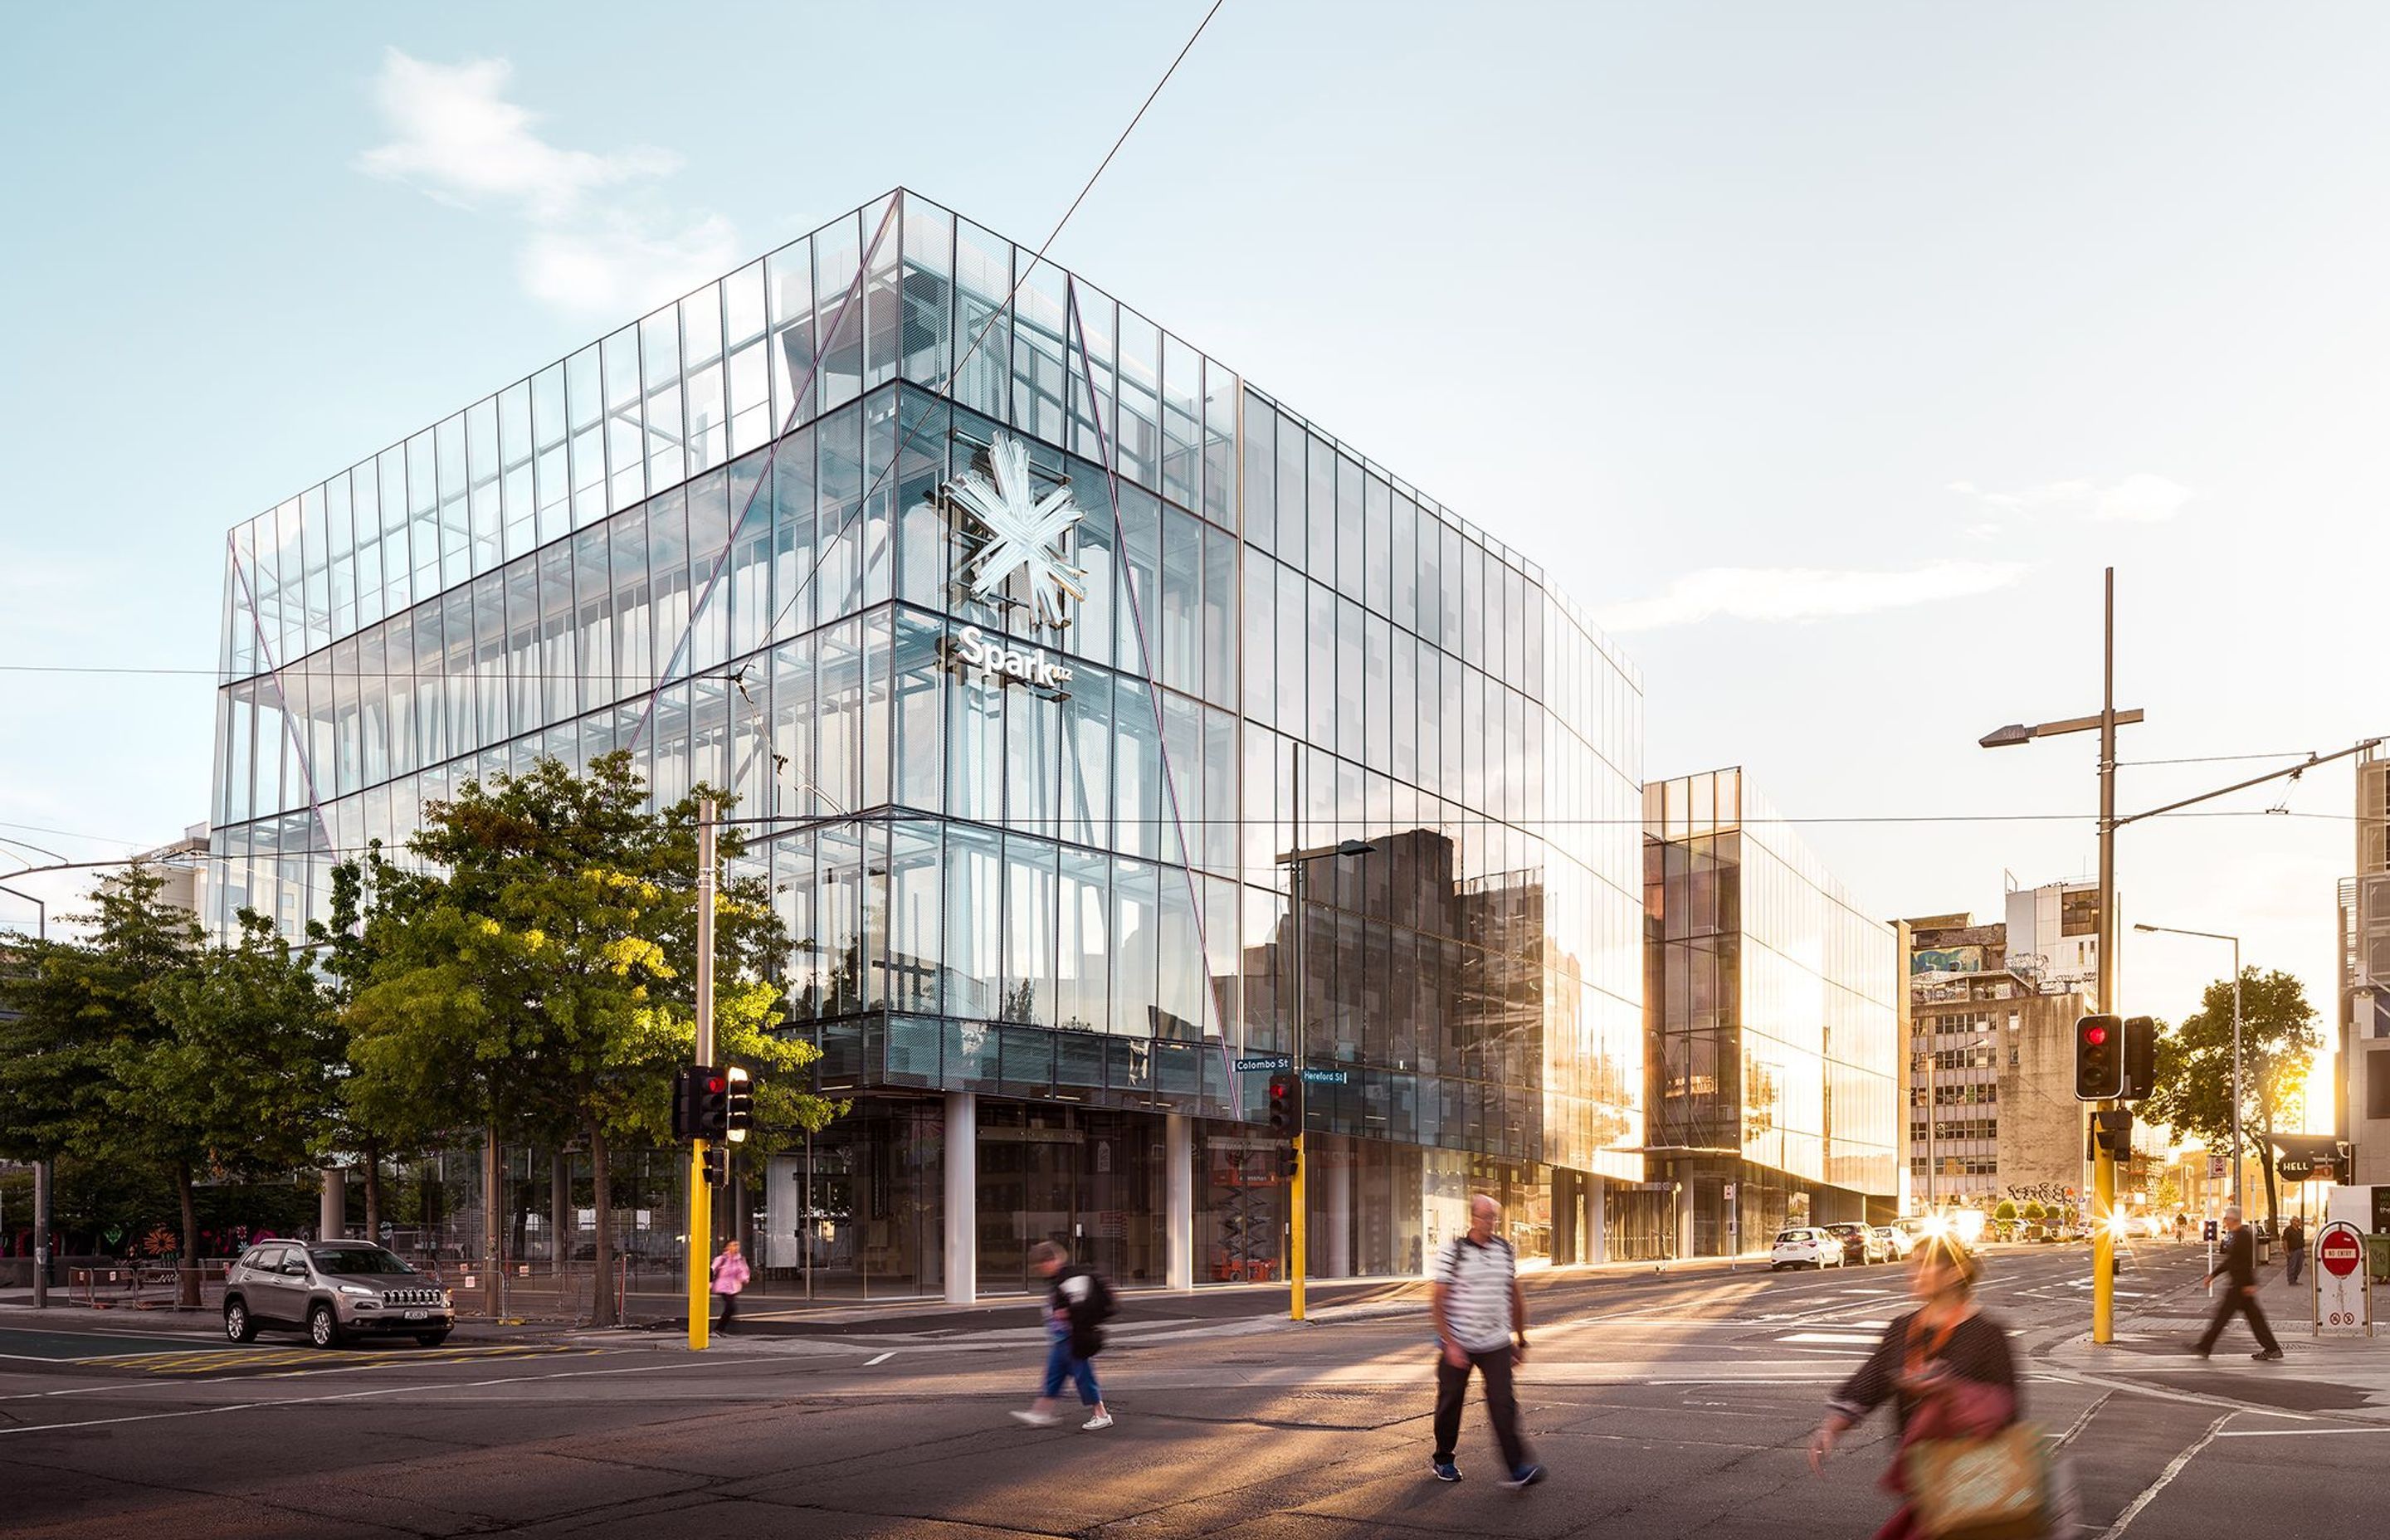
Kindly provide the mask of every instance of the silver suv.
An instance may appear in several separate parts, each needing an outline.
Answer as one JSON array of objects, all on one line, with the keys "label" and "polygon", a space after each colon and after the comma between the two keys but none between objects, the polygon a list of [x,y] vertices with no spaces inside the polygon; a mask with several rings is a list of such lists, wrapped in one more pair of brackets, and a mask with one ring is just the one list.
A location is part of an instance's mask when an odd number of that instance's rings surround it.
[{"label": "silver suv", "polygon": [[268,1241],[251,1247],[227,1272],[224,1307],[225,1333],[232,1342],[250,1342],[259,1329],[303,1329],[317,1347],[333,1348],[353,1336],[411,1335],[425,1347],[440,1345],[454,1325],[453,1299],[445,1288],[382,1247],[366,1241]]}]

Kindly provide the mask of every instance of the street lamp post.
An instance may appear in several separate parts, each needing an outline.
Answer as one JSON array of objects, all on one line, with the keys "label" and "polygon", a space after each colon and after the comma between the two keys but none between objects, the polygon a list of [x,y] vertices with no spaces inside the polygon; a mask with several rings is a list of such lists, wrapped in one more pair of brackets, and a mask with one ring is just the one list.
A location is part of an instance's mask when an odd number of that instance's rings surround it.
[{"label": "street lamp post", "polygon": [[2231,1121],[2231,1203],[2237,1208],[2242,1203],[2242,1113],[2244,1092],[2242,1047],[2242,995],[2240,937],[2229,934],[2139,923],[2133,928],[2142,932],[2176,934],[2230,943],[2233,952],[2233,1093]]},{"label": "street lamp post", "polygon": [[[33,1307],[45,1310],[48,1303],[49,1241],[51,1222],[51,1163],[46,1158],[34,1161],[34,1200]],[[0,886],[0,891],[32,903],[37,910],[37,940],[46,941],[46,904],[39,898],[13,888]]]},{"label": "street lamp post", "polygon": [[[2116,728],[2142,721],[2141,710],[2117,711],[2114,701],[2114,573],[2112,566],[2104,571],[2102,709],[2097,715],[2059,720],[2036,725],[2011,725],[1995,730],[1978,741],[1985,748],[2012,747],[2041,738],[2094,730],[2099,732],[2099,758],[2097,993],[2099,1012],[2114,1013],[2116,941],[2114,836],[2118,822],[2115,808]],[[2093,1341],[2103,1344],[2113,1340],[2114,1286],[2114,1236],[2108,1221],[2115,1199],[2115,1162],[2104,1147],[2095,1147],[2093,1164],[2094,1228]],[[2109,1102],[2096,1103],[2098,1110],[2109,1110]]]},{"label": "street lamp post", "polygon": [[1302,745],[1291,745],[1291,827],[1297,848],[1277,854],[1276,863],[1290,869],[1293,1002],[1291,1024],[1292,1041],[1294,1172],[1290,1191],[1290,1316],[1296,1321],[1306,1319],[1305,1276],[1307,1268],[1307,1088],[1305,1003],[1305,905],[1308,865],[1320,858],[1368,854],[1375,846],[1363,841],[1346,840],[1331,845],[1302,848]]}]

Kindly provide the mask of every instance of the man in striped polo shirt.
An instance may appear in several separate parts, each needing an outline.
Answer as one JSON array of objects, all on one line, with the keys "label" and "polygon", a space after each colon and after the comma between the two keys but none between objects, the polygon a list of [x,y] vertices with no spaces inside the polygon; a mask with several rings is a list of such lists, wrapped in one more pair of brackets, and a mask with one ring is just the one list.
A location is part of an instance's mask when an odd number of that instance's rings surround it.
[{"label": "man in striped polo shirt", "polygon": [[1509,1474],[1506,1484],[1522,1488],[1542,1480],[1544,1469],[1532,1461],[1519,1432],[1512,1367],[1526,1357],[1525,1313],[1513,1249],[1497,1232],[1502,1210],[1493,1198],[1480,1193],[1471,1199],[1470,1229],[1439,1250],[1432,1280],[1432,1307],[1441,1354],[1438,1364],[1433,1469],[1440,1481],[1456,1482],[1461,1478],[1454,1457],[1466,1390],[1472,1367],[1484,1376],[1488,1412]]}]

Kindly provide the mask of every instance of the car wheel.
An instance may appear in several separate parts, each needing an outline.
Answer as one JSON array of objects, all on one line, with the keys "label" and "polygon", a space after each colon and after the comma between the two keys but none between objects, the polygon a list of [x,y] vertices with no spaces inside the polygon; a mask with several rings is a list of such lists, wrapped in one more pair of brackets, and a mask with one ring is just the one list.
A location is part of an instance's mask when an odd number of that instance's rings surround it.
[{"label": "car wheel", "polygon": [[443,1344],[449,1334],[444,1331],[425,1332],[417,1334],[416,1340],[424,1348],[435,1348]]},{"label": "car wheel", "polygon": [[224,1329],[227,1340],[236,1343],[245,1343],[254,1341],[256,1327],[243,1302],[235,1299],[226,1302],[224,1312]]},{"label": "car wheel", "polygon": [[311,1341],[318,1349],[328,1349],[340,1346],[341,1342],[341,1332],[334,1311],[328,1303],[318,1303],[311,1308],[308,1317],[308,1328]]}]

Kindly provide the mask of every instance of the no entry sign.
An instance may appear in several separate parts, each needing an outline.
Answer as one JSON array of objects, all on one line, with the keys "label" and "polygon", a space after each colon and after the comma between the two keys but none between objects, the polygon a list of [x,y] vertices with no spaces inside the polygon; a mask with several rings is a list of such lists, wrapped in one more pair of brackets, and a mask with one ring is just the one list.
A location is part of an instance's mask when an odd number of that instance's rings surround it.
[{"label": "no entry sign", "polygon": [[2364,1238],[2355,1226],[2337,1220],[2321,1227],[2314,1242],[2315,1331],[2319,1335],[2372,1335],[2369,1274],[2365,1264]]}]

